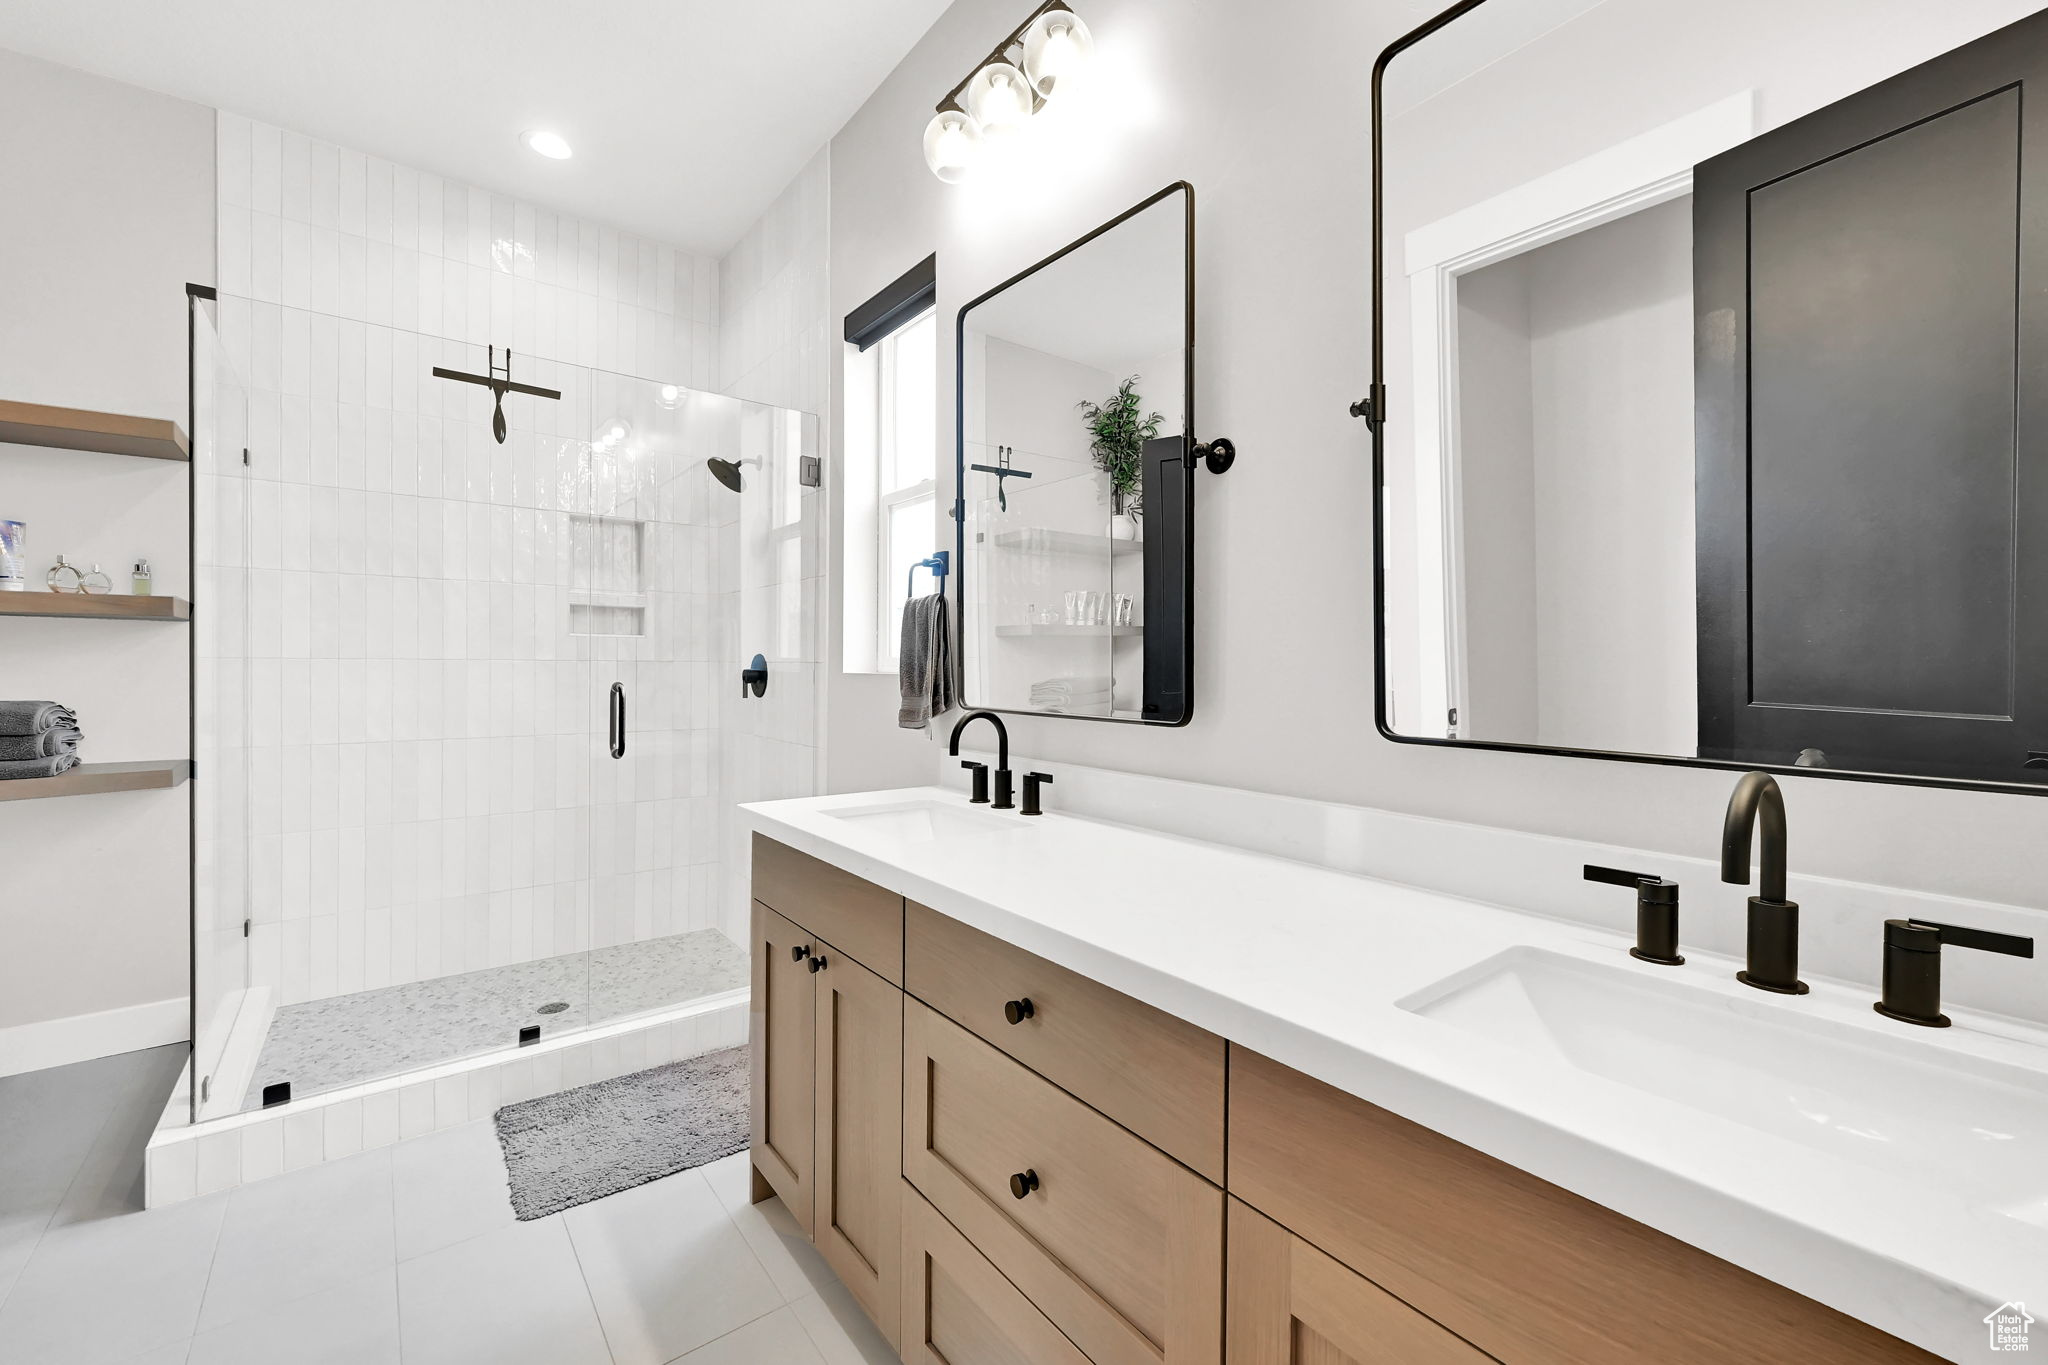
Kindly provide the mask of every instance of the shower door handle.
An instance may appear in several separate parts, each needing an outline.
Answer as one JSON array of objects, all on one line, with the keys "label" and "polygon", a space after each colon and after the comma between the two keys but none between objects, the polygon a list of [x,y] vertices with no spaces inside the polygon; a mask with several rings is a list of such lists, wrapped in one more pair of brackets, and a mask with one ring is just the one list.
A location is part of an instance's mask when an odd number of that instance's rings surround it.
[{"label": "shower door handle", "polygon": [[611,687],[609,707],[610,729],[610,754],[615,760],[622,759],[626,751],[626,704],[623,684],[615,681]]}]

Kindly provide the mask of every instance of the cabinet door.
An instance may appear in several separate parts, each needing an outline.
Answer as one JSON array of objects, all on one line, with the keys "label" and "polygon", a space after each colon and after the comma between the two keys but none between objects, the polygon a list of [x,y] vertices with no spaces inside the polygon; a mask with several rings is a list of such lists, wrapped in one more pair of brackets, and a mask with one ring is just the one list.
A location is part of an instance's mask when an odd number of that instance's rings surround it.
[{"label": "cabinet door", "polygon": [[808,960],[814,942],[798,927],[758,901],[753,904],[750,1019],[751,1103],[751,1159],[755,1171],[775,1190],[808,1236],[813,1226],[812,1178],[814,1135],[813,1089],[816,1070],[816,985]]},{"label": "cabinet door", "polygon": [[820,939],[813,948],[821,969],[816,975],[815,1151],[812,1236],[819,1252],[892,1345],[901,1347],[901,1105],[903,1017],[902,991]]},{"label": "cabinet door", "polygon": [[907,1365],[1091,1365],[1087,1358],[994,1267],[968,1240],[906,1183],[901,1186],[903,1219],[903,1358]]},{"label": "cabinet door", "polygon": [[1483,1365],[1493,1359],[1244,1204],[1229,1200],[1227,1296],[1227,1365]]}]

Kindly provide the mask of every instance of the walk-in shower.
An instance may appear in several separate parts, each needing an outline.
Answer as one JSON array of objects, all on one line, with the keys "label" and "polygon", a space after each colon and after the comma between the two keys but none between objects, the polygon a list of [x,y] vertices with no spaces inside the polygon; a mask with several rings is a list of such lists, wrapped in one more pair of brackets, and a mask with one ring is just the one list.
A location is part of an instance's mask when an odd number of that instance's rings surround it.
[{"label": "walk-in shower", "polygon": [[741,702],[734,675],[758,652],[775,659],[778,678],[815,676],[806,576],[815,572],[815,506],[800,482],[800,456],[816,452],[814,417],[521,353],[521,383],[483,346],[226,295],[195,314],[198,639],[193,1117],[200,1121],[405,1074],[695,1002],[741,999],[747,983],[743,840],[731,810],[737,801],[812,789],[812,722],[801,694]]}]

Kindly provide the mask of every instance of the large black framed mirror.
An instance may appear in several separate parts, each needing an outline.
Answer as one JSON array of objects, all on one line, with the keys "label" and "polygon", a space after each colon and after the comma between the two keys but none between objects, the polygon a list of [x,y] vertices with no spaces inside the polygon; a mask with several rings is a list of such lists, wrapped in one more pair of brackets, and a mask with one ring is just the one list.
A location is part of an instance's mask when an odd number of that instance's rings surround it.
[{"label": "large black framed mirror", "polygon": [[963,701],[972,708],[1125,723],[1185,725],[1193,709],[1193,504],[1194,192],[1183,181],[1170,186],[961,307],[957,322],[956,578]]},{"label": "large black framed mirror", "polygon": [[1464,0],[1388,48],[1373,71],[1373,375],[1365,414],[1374,429],[1378,728],[1395,741],[2038,792],[2048,776],[2048,385],[2036,361],[2048,344],[2048,16],[2029,0],[1954,0],[1938,5],[1837,0]]}]

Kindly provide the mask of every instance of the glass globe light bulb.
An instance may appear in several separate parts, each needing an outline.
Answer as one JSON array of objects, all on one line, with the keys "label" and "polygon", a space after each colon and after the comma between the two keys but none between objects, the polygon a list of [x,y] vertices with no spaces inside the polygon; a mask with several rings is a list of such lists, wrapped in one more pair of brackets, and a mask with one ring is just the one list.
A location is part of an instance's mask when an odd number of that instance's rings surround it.
[{"label": "glass globe light bulb", "polygon": [[1050,99],[1058,91],[1078,83],[1093,53],[1093,39],[1087,27],[1072,10],[1054,9],[1041,16],[1028,27],[1023,38],[1024,68],[1033,89],[1040,97]]},{"label": "glass globe light bulb", "polygon": [[948,108],[937,113],[927,126],[923,140],[923,147],[928,166],[938,178],[947,183],[959,183],[968,177],[981,149],[982,133],[978,124],[964,112]]},{"label": "glass globe light bulb", "polygon": [[1000,136],[1019,127],[1030,118],[1033,102],[1029,87],[1021,71],[1006,62],[994,62],[975,73],[966,93],[968,112],[982,128],[985,136]]}]

